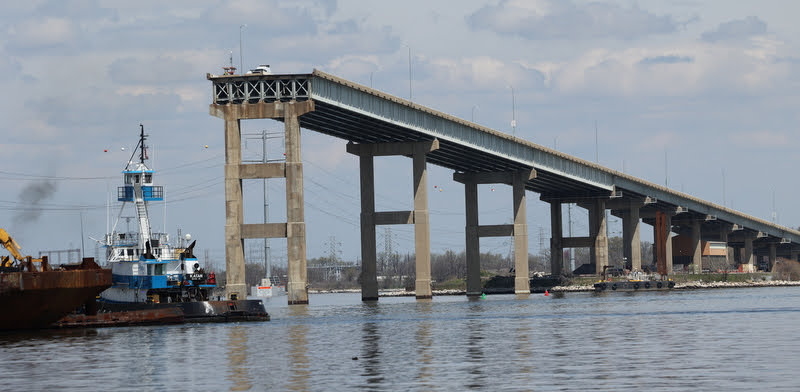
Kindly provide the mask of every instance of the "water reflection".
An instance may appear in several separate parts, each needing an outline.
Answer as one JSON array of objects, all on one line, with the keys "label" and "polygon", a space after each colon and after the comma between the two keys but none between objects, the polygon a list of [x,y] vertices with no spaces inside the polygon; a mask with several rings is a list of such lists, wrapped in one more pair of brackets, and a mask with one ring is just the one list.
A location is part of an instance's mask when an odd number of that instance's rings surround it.
[{"label": "water reflection", "polygon": [[471,301],[468,307],[467,319],[465,325],[467,332],[467,361],[469,365],[467,371],[470,376],[467,387],[471,389],[483,389],[487,386],[486,381],[487,377],[483,370],[483,363],[485,356],[483,346],[486,330],[486,322],[482,320],[484,309],[484,303],[477,301]]},{"label": "water reflection", "polygon": [[375,321],[376,317],[380,312],[380,305],[376,302],[368,302],[363,304],[363,312],[367,321],[362,326],[362,343],[361,360],[364,368],[361,374],[366,380],[368,386],[377,387],[384,381],[384,377],[381,367],[382,362],[381,357],[382,352],[380,346],[381,337],[378,323]]},{"label": "water reflection", "polygon": [[226,378],[231,384],[230,391],[246,391],[251,389],[252,385],[248,376],[247,366],[247,341],[248,339],[246,329],[240,325],[234,325],[228,329],[227,351],[228,369]]},{"label": "water reflection", "polygon": [[433,304],[431,300],[417,300],[415,307],[417,312],[421,319],[418,323],[415,338],[418,370],[416,382],[423,390],[432,390],[435,386],[433,382],[433,354],[431,349],[434,345],[431,331],[432,327],[430,320],[432,312]]},{"label": "water reflection", "polygon": [[[289,354],[290,370],[291,374],[288,386],[289,390],[298,391],[306,391],[310,389],[308,382],[311,376],[310,366],[308,352],[308,343],[307,339],[309,331],[306,322],[298,322],[290,327],[289,334]],[[308,305],[293,305],[289,307],[289,317],[296,320],[304,320],[308,318]]]},{"label": "water reflection", "polygon": [[515,331],[516,342],[513,342],[517,356],[517,362],[521,364],[519,371],[519,374],[524,377],[530,377],[536,370],[533,365],[534,361],[537,357],[534,353],[531,341],[531,331],[528,320],[522,322],[518,322]]},{"label": "water reflection", "polygon": [[[362,306],[359,294],[326,296],[314,306],[275,306],[271,322],[102,329],[91,331],[0,338],[0,361],[4,377],[3,390],[17,391],[32,390],[87,391],[99,389],[188,390],[320,391],[331,390],[453,391],[470,390],[588,390],[601,391],[650,389],[663,391],[772,390],[798,390],[796,358],[800,348],[797,326],[800,322],[800,287],[760,289],[727,289],[629,295],[595,295],[591,293],[567,293],[563,300],[534,294],[529,301],[516,301],[513,295],[495,296],[482,300],[448,297],[418,303],[413,299],[390,299],[374,306]],[[736,331],[770,331],[748,335],[746,341]]]}]

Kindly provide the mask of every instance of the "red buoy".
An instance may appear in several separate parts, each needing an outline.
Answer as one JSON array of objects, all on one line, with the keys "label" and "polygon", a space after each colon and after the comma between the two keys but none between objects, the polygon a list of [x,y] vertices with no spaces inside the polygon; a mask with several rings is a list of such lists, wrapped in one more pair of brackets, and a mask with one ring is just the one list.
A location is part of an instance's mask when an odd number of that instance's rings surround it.
[{"label": "red buoy", "polygon": [[545,296],[549,296],[549,292],[547,289],[544,294]]}]

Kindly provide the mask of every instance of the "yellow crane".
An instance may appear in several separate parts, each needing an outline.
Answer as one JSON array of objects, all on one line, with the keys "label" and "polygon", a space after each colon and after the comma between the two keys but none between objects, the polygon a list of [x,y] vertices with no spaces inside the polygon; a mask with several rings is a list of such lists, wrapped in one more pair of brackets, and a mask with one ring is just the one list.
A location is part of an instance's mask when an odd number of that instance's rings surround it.
[{"label": "yellow crane", "polygon": [[20,253],[21,247],[4,229],[0,228],[0,242],[9,252],[13,258],[12,261],[9,256],[4,256],[0,257],[0,267],[12,267],[15,261],[19,263],[23,263],[29,270],[34,271],[32,263],[37,262],[42,263],[41,271],[46,271],[50,269],[46,258],[47,257],[35,259],[30,256],[24,256]]}]

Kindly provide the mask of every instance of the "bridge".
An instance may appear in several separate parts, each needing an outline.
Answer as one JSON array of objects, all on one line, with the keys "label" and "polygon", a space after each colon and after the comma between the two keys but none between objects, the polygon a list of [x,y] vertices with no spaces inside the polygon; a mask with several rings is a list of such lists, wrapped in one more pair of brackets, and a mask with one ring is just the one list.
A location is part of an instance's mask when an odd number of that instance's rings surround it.
[{"label": "bridge", "polygon": [[[479,249],[480,237],[514,236],[515,293],[529,293],[528,242],[525,199],[529,190],[551,205],[551,273],[564,273],[563,248],[589,247],[590,261],[599,275],[608,264],[607,211],[623,220],[623,254],[633,270],[641,270],[640,227],[642,223],[654,226],[654,261],[660,274],[672,273],[672,233],[689,237],[690,258],[696,272],[702,271],[702,241],[725,242],[726,259],[734,260],[734,251],[742,248],[742,270],[753,271],[755,257],[765,254],[773,264],[778,256],[797,260],[800,250],[800,232],[628,175],[426,107],[314,69],[308,74],[207,75],[213,90],[210,114],[224,120],[226,149],[225,177],[227,297],[246,296],[243,240],[251,238],[287,238],[288,258],[288,278],[287,291],[289,304],[308,303],[303,184],[303,166],[300,156],[300,127],[347,140],[346,151],[359,157],[361,206],[362,300],[378,300],[376,265],[376,225],[413,224],[415,235],[416,297],[431,298],[430,241],[426,164],[431,163],[454,171],[453,180],[465,184],[465,242],[467,265],[467,296],[481,295]],[[400,155],[412,158],[413,184],[413,210],[404,211],[375,211],[374,157]],[[287,223],[243,224],[242,179],[286,178]],[[286,162],[243,164],[241,158],[241,133],[239,123],[243,119],[273,119],[284,122]],[[512,187],[513,225],[479,225],[477,184],[506,184]],[[565,237],[562,231],[562,203],[575,203],[589,211],[589,236]]]}]

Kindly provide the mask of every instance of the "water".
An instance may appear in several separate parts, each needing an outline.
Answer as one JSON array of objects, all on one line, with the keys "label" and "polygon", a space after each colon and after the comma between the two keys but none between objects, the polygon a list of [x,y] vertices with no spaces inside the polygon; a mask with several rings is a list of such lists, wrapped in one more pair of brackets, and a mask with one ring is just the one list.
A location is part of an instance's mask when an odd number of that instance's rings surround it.
[{"label": "water", "polygon": [[96,329],[0,335],[0,390],[19,391],[154,391],[158,390],[311,391],[397,390],[430,391],[476,390],[665,391],[793,391],[800,390],[796,361],[800,360],[800,287],[593,294],[533,295],[523,300],[509,294],[471,301],[461,296],[436,297],[431,302],[419,302],[412,298],[383,298],[376,304],[361,304],[360,294],[311,295],[309,306],[287,306],[282,296],[267,305],[273,321],[264,323],[208,324]]}]

